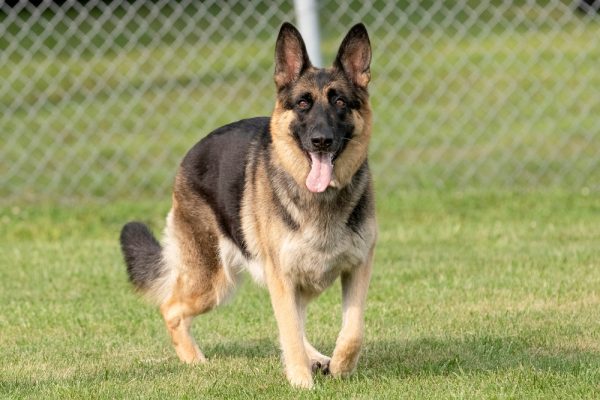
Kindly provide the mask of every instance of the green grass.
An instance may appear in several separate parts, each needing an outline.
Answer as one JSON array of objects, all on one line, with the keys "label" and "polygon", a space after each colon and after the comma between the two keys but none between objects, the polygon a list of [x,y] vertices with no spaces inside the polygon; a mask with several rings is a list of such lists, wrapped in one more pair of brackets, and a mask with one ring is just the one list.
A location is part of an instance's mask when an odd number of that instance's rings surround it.
[{"label": "green grass", "polygon": [[[600,199],[594,195],[554,191],[532,192],[437,192],[413,191],[379,200],[380,237],[366,315],[367,339],[357,373],[347,381],[318,377],[313,392],[301,392],[288,387],[282,372],[275,325],[266,291],[246,281],[230,304],[195,320],[194,331],[210,363],[192,368],[178,363],[157,310],[140,300],[129,287],[116,240],[121,224],[132,218],[145,220],[158,232],[169,203],[121,203],[70,207],[28,206],[0,208],[0,350],[0,398],[391,398],[552,398],[594,398],[600,389],[600,295]],[[337,283],[309,309],[309,334],[316,346],[330,354],[340,322],[339,287]]]}]

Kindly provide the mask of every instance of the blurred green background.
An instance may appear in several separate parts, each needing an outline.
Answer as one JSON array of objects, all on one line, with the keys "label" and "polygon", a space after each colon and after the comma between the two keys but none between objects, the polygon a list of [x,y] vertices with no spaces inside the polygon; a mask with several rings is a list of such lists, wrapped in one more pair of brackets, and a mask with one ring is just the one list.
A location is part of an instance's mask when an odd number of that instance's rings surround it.
[{"label": "blurred green background", "polygon": [[[167,197],[176,167],[188,148],[217,126],[242,118],[271,114],[274,95],[272,79],[274,42],[280,22],[295,19],[292,2],[183,2],[95,2],[3,7],[0,17],[0,126],[3,141],[0,150],[0,195],[5,202],[134,199]],[[597,190],[599,180],[600,88],[600,41],[600,22],[597,16],[576,11],[576,3],[552,1],[542,2],[349,2],[319,1],[323,57],[327,65],[332,61],[342,37],[353,22],[364,21],[368,27],[373,47],[371,96],[374,110],[374,132],[371,153],[379,193],[386,195],[409,189],[528,188],[556,187],[577,190]]]}]

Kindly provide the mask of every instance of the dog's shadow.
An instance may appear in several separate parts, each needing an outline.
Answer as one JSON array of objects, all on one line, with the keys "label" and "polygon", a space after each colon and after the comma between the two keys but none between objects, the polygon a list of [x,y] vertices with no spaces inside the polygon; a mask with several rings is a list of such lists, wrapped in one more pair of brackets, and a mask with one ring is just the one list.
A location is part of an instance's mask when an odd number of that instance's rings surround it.
[{"label": "dog's shadow", "polygon": [[585,350],[573,347],[543,345],[526,336],[497,337],[489,336],[474,336],[461,338],[424,338],[405,342],[401,341],[377,341],[366,344],[361,359],[362,371],[365,375],[388,376],[440,375],[481,373],[525,368],[563,373],[572,372],[591,365],[600,365],[600,353],[592,350]]},{"label": "dog's shadow", "polygon": [[246,358],[264,358],[277,357],[280,353],[279,348],[276,341],[268,338],[245,340],[223,342],[210,345],[206,345],[203,349],[209,357],[214,356],[221,358],[237,358],[241,357]]},{"label": "dog's shadow", "polygon": [[[407,341],[398,340],[390,341],[374,341],[365,343],[360,361],[359,375],[367,377],[374,376],[405,377],[421,375],[441,375],[479,373],[525,368],[563,373],[571,373],[587,366],[600,365],[600,352],[565,346],[542,345],[529,336],[496,337],[492,336],[471,336],[462,338],[424,338]],[[229,358],[245,357],[250,358],[277,358],[281,355],[276,341],[267,338],[249,341],[233,341],[220,343],[206,348],[207,353],[218,357]],[[333,344],[321,344],[322,349],[332,348]]]}]

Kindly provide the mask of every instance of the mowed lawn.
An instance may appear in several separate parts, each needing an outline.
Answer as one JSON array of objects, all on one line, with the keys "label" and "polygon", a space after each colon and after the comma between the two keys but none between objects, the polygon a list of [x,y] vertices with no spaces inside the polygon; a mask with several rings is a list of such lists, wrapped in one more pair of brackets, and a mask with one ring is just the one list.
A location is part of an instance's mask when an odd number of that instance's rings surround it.
[{"label": "mowed lawn", "polygon": [[[284,378],[277,343],[277,330],[266,291],[246,280],[230,304],[197,319],[193,330],[210,363],[191,367],[179,364],[157,311],[133,293],[127,281],[117,242],[120,225],[132,218],[144,220],[160,232],[169,203],[122,203],[68,207],[20,206],[0,208],[0,398],[340,398],[594,398],[600,392],[600,199],[597,194],[554,192],[432,192],[414,191],[379,199],[380,237],[366,315],[366,342],[357,373],[346,381],[317,376],[315,389],[309,393],[291,389]],[[338,282],[311,306],[308,330],[314,344],[327,353],[331,353],[340,323],[340,290]]]}]

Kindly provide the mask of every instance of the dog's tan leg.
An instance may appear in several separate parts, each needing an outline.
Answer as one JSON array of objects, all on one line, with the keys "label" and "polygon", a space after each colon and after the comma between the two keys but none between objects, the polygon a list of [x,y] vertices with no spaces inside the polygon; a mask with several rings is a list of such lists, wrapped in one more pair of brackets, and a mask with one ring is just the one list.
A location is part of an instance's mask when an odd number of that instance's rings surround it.
[{"label": "dog's tan leg", "polygon": [[311,367],[311,371],[315,372],[320,369],[325,373],[329,373],[329,368],[330,358],[321,353],[309,342],[305,332],[306,318],[306,312],[308,304],[314,297],[304,293],[300,293],[298,297],[298,311],[302,325],[303,339],[305,350],[309,359]]},{"label": "dog's tan leg", "polygon": [[181,361],[188,363],[196,363],[205,362],[206,358],[199,348],[191,334],[191,325],[193,317],[198,314],[185,303],[171,300],[161,306],[161,312],[170,335],[177,354]]},{"label": "dog's tan leg", "polygon": [[363,338],[364,324],[364,311],[371,271],[373,253],[373,249],[371,249],[367,263],[349,273],[342,275],[343,305],[343,318],[342,327],[335,346],[330,365],[330,372],[335,377],[345,377],[351,374],[354,370],[358,361]]},{"label": "dog's tan leg", "polygon": [[303,388],[313,388],[313,381],[309,361],[304,344],[303,337],[304,339],[303,326],[299,313],[298,302],[299,298],[297,290],[292,283],[287,281],[271,264],[266,270],[267,283],[275,316],[277,321],[286,374],[288,379],[292,386]]},{"label": "dog's tan leg", "polygon": [[217,300],[213,290],[198,291],[198,290],[191,291],[189,287],[186,287],[185,280],[179,279],[176,283],[173,292],[167,301],[161,305],[160,310],[170,335],[178,357],[185,363],[194,363],[205,362],[206,358],[199,348],[191,334],[191,324],[194,317],[211,309],[216,305]]},{"label": "dog's tan leg", "polygon": [[219,286],[226,285],[226,280],[221,269],[213,278],[213,281],[203,285],[199,285],[197,281],[181,277],[176,282],[170,297],[161,305],[160,310],[170,335],[177,354],[181,361],[188,363],[196,363],[205,362],[206,358],[199,348],[191,334],[191,324],[194,317],[205,312],[209,311],[218,305],[218,291],[223,289]]}]

